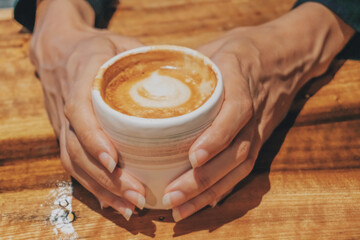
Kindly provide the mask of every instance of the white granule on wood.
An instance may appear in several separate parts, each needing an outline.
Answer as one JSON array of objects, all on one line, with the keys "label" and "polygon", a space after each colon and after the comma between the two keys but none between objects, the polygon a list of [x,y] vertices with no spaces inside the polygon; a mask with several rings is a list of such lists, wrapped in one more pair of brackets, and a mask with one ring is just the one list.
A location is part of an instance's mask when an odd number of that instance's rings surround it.
[{"label": "white granule on wood", "polygon": [[53,201],[51,205],[51,212],[50,216],[48,220],[51,225],[54,226],[53,231],[56,235],[56,239],[60,240],[64,239],[68,239],[72,240],[77,238],[77,234],[73,227],[72,222],[68,221],[67,215],[72,213],[72,204],[71,206],[72,198],[72,187],[71,182],[59,182],[57,189],[51,190],[50,194],[49,194]]}]

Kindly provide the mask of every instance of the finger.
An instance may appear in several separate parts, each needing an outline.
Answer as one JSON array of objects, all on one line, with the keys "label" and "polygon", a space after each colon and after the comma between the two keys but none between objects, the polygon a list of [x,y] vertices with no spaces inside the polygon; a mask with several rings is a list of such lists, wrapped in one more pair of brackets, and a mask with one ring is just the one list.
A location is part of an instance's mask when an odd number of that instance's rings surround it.
[{"label": "finger", "polygon": [[64,79],[59,76],[57,68],[55,71],[44,70],[40,71],[43,90],[44,96],[45,101],[44,101],[47,112],[52,126],[57,137],[59,137],[60,133],[60,129],[65,121],[63,106],[63,99],[59,93],[59,88],[61,88],[61,83]]},{"label": "finger", "polygon": [[220,181],[210,188],[205,191],[201,194],[192,199],[178,207],[174,208],[172,214],[175,221],[177,222],[191,215],[206,206],[213,202],[218,196],[222,196],[231,189],[239,182],[249,174],[254,164],[254,155],[251,155],[249,158],[233,170]]},{"label": "finger", "polygon": [[71,175],[83,186],[89,191],[97,198],[101,200],[106,205],[110,206],[118,212],[128,221],[134,212],[135,206],[131,203],[124,199],[115,195],[98,184],[83,171],[78,166],[74,165],[73,171]]},{"label": "finger", "polygon": [[98,199],[100,206],[100,207],[103,211],[104,208],[108,208],[110,206],[108,205],[103,201],[100,199]]},{"label": "finger", "polygon": [[116,50],[116,53],[120,53],[124,51],[139,47],[143,46],[143,45],[139,40],[135,38],[122,36],[120,35],[110,34],[109,37],[112,43],[113,43]]},{"label": "finger", "polygon": [[102,163],[110,173],[113,172],[118,161],[117,153],[112,143],[103,131],[96,118],[91,103],[91,87],[95,75],[100,66],[114,54],[112,46],[110,46],[102,53],[100,53],[95,56],[91,56],[91,58],[86,61],[82,60],[81,62],[85,62],[87,63],[77,64],[81,61],[75,59],[78,57],[74,56],[69,60],[68,65],[78,69],[72,71],[79,73],[72,77],[77,79],[73,85],[73,89],[69,95],[64,110],[65,114],[71,125],[74,129],[81,143],[88,152],[96,159]]},{"label": "finger", "polygon": [[203,45],[197,48],[197,50],[206,56],[211,57],[226,43],[226,39],[222,38],[217,40],[216,40]]},{"label": "finger", "polygon": [[[108,170],[111,174],[113,172],[118,161],[117,153],[112,143],[104,133],[95,116],[91,103],[91,86],[96,73],[101,65],[117,53],[142,45],[141,43],[131,38],[113,34],[106,34],[102,37],[96,37],[92,39],[92,44],[95,46],[102,46],[101,50],[91,56],[82,55],[81,53],[86,51],[83,46],[78,49],[79,54],[73,54],[66,65],[70,68],[70,72],[74,72],[81,73],[71,77],[77,78],[77,80],[73,88],[77,91],[73,91],[65,107],[65,114],[73,127],[81,143],[94,158],[99,160]],[[80,64],[85,59],[80,59],[78,58],[86,58],[85,64]]]},{"label": "finger", "polygon": [[124,171],[120,168],[116,168],[116,169],[112,174],[107,171],[95,160],[88,154],[85,151],[80,144],[74,132],[69,129],[66,129],[66,146],[68,154],[71,160],[77,165],[93,179],[104,188],[108,190],[118,196],[122,197],[126,199],[137,206],[138,208],[143,209],[145,204],[145,190],[142,184],[136,179]]},{"label": "finger", "polygon": [[210,203],[209,205],[213,208],[221,201],[232,192],[233,189],[228,190],[226,193],[225,193]]},{"label": "finger", "polygon": [[[236,139],[236,141],[226,150],[201,167],[195,169],[191,169],[175,180],[167,186],[163,200],[163,204],[169,208],[172,208],[178,206],[200,194],[220,180],[245,160],[248,156],[250,149],[250,143],[252,142],[253,134],[253,130],[252,126],[247,126]],[[220,196],[214,196],[214,200]]]},{"label": "finger", "polygon": [[69,156],[67,152],[65,138],[65,128],[63,127],[60,134],[60,148],[61,160],[64,167],[66,171],[72,175],[77,181],[89,191],[97,198],[106,203],[112,207],[121,214],[123,215],[126,220],[129,220],[134,210],[134,205],[127,201],[113,194],[104,188],[95,181],[89,176],[78,166],[71,161]]},{"label": "finger", "polygon": [[245,125],[249,120],[253,114],[252,103],[247,84],[239,69],[239,64],[236,57],[231,54],[221,54],[212,60],[219,66],[223,76],[225,97],[225,98],[220,111],[211,126],[194,142],[189,151],[189,159],[193,167],[194,168],[202,165],[227,147],[238,133]]}]

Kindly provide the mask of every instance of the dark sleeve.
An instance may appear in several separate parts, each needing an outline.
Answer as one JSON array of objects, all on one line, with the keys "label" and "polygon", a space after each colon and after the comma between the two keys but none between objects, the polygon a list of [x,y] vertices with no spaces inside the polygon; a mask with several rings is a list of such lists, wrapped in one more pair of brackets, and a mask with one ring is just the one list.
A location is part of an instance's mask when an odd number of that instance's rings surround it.
[{"label": "dark sleeve", "polygon": [[19,0],[18,2],[17,0],[14,10],[14,17],[16,21],[17,21],[30,31],[31,31],[32,33],[35,22],[36,4],[36,0]]},{"label": "dark sleeve", "polygon": [[95,20],[95,27],[100,28],[105,28],[107,27],[110,20],[116,10],[119,0],[87,0],[87,1],[93,8],[95,12],[96,17]]},{"label": "dark sleeve", "polygon": [[355,59],[360,60],[360,0],[298,0],[293,7],[296,7],[306,2],[316,2],[322,4],[342,19],[346,23],[353,28],[356,32],[352,38],[345,47],[336,58],[347,59]]},{"label": "dark sleeve", "polygon": [[[116,10],[119,0],[86,0],[91,5],[94,10],[95,14],[95,27],[100,28],[106,28],[113,14]],[[36,8],[36,0],[17,0],[14,10],[14,18],[21,24],[25,27],[32,32],[34,27],[35,22]]]}]

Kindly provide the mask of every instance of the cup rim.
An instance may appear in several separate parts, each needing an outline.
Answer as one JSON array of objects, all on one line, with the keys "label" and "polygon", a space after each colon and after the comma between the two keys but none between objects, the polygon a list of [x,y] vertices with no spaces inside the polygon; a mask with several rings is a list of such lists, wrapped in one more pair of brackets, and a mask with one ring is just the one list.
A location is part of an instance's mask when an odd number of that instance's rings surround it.
[{"label": "cup rim", "polygon": [[[213,107],[215,106],[222,96],[223,90],[223,84],[221,72],[217,66],[208,57],[197,51],[183,46],[167,45],[155,45],[151,46],[144,46],[129,50],[118,54],[107,61],[100,67],[92,84],[92,100],[96,102],[102,110],[106,112],[106,114],[111,116],[115,120],[131,124],[133,126],[138,126],[142,128],[164,128],[164,126],[174,126],[183,124],[193,120],[199,116],[209,111]],[[217,83],[213,93],[200,107],[189,113],[178,116],[166,118],[145,118],[127,115],[117,111],[109,106],[102,97],[96,82],[103,78],[106,69],[122,58],[134,54],[143,53],[156,50],[169,50],[184,53],[204,60],[204,64],[211,67],[215,74],[217,79]]]}]

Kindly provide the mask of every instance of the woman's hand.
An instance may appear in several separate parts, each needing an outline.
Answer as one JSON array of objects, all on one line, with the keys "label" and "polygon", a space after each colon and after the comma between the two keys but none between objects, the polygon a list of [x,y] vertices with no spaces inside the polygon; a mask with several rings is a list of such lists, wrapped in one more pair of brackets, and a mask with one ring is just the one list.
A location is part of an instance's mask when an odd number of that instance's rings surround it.
[{"label": "woman's hand", "polygon": [[119,212],[127,219],[131,217],[135,205],[140,208],[144,208],[145,200],[144,196],[145,192],[143,185],[139,181],[117,166],[118,158],[116,150],[100,126],[94,114],[91,99],[91,86],[97,71],[104,62],[113,56],[121,52],[142,45],[137,41],[127,37],[117,35],[105,30],[97,30],[91,27],[94,20],[94,13],[90,6],[84,1],[60,0],[44,1],[38,6],[35,29],[31,45],[31,58],[40,77],[44,92],[46,108],[55,132],[60,142],[61,160],[65,170],[76,179],[99,199],[101,206],[110,206]]},{"label": "woman's hand", "polygon": [[193,168],[172,182],[167,188],[162,202],[169,207],[173,208],[173,215],[175,222],[185,218],[208,205],[214,205],[232,190],[234,186],[251,172],[261,147],[288,112],[290,105],[299,89],[310,79],[324,73],[335,56],[351,37],[354,31],[323,6],[315,3],[311,3],[303,5],[286,15],[276,20],[260,26],[235,29],[216,40],[197,49],[211,58],[220,69],[223,75],[225,98],[221,110],[213,123],[194,143],[189,152],[189,158]]}]

